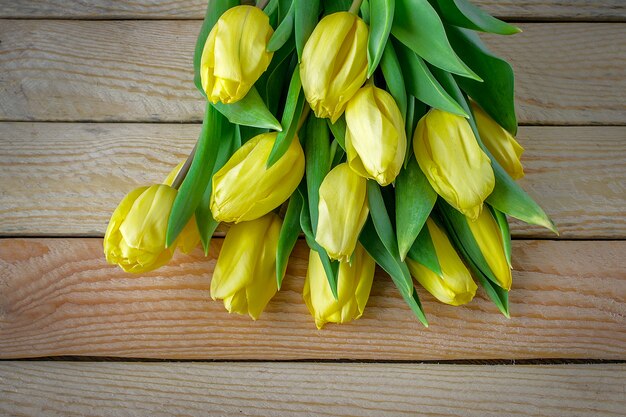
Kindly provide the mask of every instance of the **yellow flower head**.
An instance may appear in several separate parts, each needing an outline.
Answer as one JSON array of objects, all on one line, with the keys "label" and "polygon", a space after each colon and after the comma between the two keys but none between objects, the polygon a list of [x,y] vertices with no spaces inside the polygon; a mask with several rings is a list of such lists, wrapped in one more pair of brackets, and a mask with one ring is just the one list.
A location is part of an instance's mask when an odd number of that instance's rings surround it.
[{"label": "yellow flower head", "polygon": [[274,132],[259,135],[253,138],[236,151],[227,163],[213,176],[211,201],[211,211],[214,217],[218,221],[237,223],[256,219],[268,213],[285,202],[297,187],[304,173],[304,153],[297,137],[295,137],[285,154],[270,168],[266,167],[267,160],[278,134]]},{"label": "yellow flower head", "polygon": [[513,179],[521,179],[524,175],[524,171],[520,159],[524,150],[510,133],[498,124],[479,106],[474,102],[472,102],[472,108],[478,129],[479,134],[485,146],[497,161]]},{"label": "yellow flower head", "polygon": [[230,228],[224,240],[212,278],[210,291],[213,299],[223,299],[225,308],[231,313],[247,314],[254,320],[258,319],[263,310],[277,291],[276,272],[276,257],[277,247],[282,221],[276,214],[271,213],[252,221],[239,223]]},{"label": "yellow flower head", "polygon": [[381,185],[385,186],[393,182],[399,173],[404,161],[407,146],[407,142],[403,118],[399,108],[390,94],[384,90],[368,85],[360,89],[348,103],[345,114],[347,126],[345,139],[348,163],[353,170],[364,177],[374,179]]},{"label": "yellow flower head", "polygon": [[309,262],[303,293],[303,298],[311,314],[315,320],[317,328],[321,329],[326,322],[343,323],[360,318],[363,313],[370,294],[375,270],[375,262],[359,243],[354,252],[354,256],[351,264],[344,262],[340,263],[337,284],[338,300],[335,300],[330,289],[322,263],[317,252],[313,250],[310,251]]},{"label": "yellow flower head", "polygon": [[460,116],[437,109],[431,109],[418,123],[413,140],[415,155],[421,169],[436,192],[452,206],[470,218],[476,219],[481,212],[484,200],[491,194],[495,185],[495,179],[490,160],[480,147],[467,120]]},{"label": "yellow flower head", "polygon": [[347,103],[363,84],[366,80],[368,29],[366,24],[355,14],[347,12],[337,12],[324,17],[317,25],[304,47],[300,66],[302,85],[307,100],[315,114],[319,118],[330,118],[333,124],[343,113]]},{"label": "yellow flower head", "polygon": [[425,266],[406,257],[406,261],[412,276],[430,293],[436,298],[443,303],[456,306],[468,303],[474,298],[477,288],[477,286],[473,280],[469,271],[462,261],[445,234],[430,218],[424,226],[428,228],[442,272],[441,277]]},{"label": "yellow flower head", "polygon": [[209,34],[202,53],[200,70],[202,86],[211,102],[233,103],[242,99],[248,92],[270,64],[273,54],[267,51],[267,45],[273,33],[268,16],[257,7],[242,5],[227,10],[219,19]]},{"label": "yellow flower head", "polygon": [[319,189],[318,222],[316,233],[316,242],[326,250],[330,258],[347,262],[350,258],[355,249],[359,235],[369,213],[366,189],[366,179],[355,173],[346,163],[342,163],[330,171],[324,179]]}]

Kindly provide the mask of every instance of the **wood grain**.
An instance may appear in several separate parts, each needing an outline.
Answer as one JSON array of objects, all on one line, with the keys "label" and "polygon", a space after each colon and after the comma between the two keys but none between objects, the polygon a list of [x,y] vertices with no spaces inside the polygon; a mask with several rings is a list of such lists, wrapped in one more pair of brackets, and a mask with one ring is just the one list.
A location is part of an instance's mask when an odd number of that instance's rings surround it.
[{"label": "wood grain", "polygon": [[257,322],[242,316],[228,314],[220,301],[212,302],[209,295],[210,278],[222,240],[216,237],[207,260],[199,250],[191,256],[178,256],[164,269],[141,276],[128,275],[104,262],[101,239],[3,239],[0,243],[0,358],[69,355],[170,358],[234,359],[338,359],[411,360],[555,358],[626,359],[626,251],[626,241],[518,241],[514,242],[514,283],[511,295],[511,320],[504,318],[481,292],[469,305],[456,308],[437,303],[423,291],[419,291],[431,325],[427,330],[415,319],[386,274],[377,273],[368,306],[363,317],[352,324],[328,325],[322,332],[316,329],[301,297],[308,253],[305,243],[299,242],[293,254],[282,289]]},{"label": "wood grain", "polygon": [[[204,103],[192,85],[192,54],[200,21],[60,21],[4,20],[0,29],[0,121],[155,121],[162,122],[199,121]],[[519,118],[525,124],[583,125],[590,124],[624,124],[626,119],[626,24],[523,24],[524,34],[512,37],[487,37],[495,52],[509,59],[517,71]]]},{"label": "wood grain", "polygon": [[[0,236],[103,236],[110,215],[123,196],[135,187],[159,181],[191,150],[199,131],[199,125],[149,124],[122,124],[12,123],[0,123]],[[624,213],[626,196],[626,127],[522,127],[518,139],[527,149],[524,159],[527,175],[521,184],[551,215],[559,228],[562,238],[626,238],[626,220]],[[555,237],[550,232],[515,221],[512,231],[516,237]]]},{"label": "wood grain", "polygon": [[[0,0],[0,18],[77,18],[100,19],[203,19],[207,0],[188,0],[181,2],[170,0],[89,0],[73,1],[69,8],[66,0]],[[626,21],[626,6],[622,0],[571,0],[567,1],[559,0],[474,0],[475,4],[483,7],[489,12],[502,18],[513,19],[549,20]]]},{"label": "wood grain", "polygon": [[623,415],[626,404],[626,365],[477,366],[412,364],[218,363],[135,363],[1,362],[0,368],[0,414],[14,416],[116,416],[273,416],[413,416],[419,410],[420,415],[482,417],[525,416],[542,417],[566,415],[570,417],[598,417]]}]

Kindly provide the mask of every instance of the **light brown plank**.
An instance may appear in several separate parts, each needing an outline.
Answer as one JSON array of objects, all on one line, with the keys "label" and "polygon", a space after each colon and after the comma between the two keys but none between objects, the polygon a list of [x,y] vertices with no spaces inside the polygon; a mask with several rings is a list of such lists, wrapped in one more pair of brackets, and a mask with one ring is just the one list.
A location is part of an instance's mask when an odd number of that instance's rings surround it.
[{"label": "light brown plank", "polygon": [[[102,236],[111,213],[125,193],[138,186],[160,181],[191,149],[199,131],[199,125],[139,124],[0,123],[0,236],[46,236]],[[523,187],[544,206],[559,227],[562,238],[626,238],[626,220],[624,213],[626,196],[626,127],[522,127],[518,140],[528,149],[524,157],[527,176],[522,182]],[[516,222],[512,231],[516,237],[556,237],[548,231]]]},{"label": "light brown plank", "polygon": [[511,295],[511,320],[504,318],[482,293],[467,306],[456,308],[436,303],[424,291],[420,292],[431,326],[425,330],[413,316],[386,274],[377,274],[368,306],[363,317],[352,324],[327,326],[322,332],[316,329],[301,297],[308,254],[305,243],[299,242],[292,257],[282,289],[258,321],[226,313],[221,302],[212,302],[209,295],[210,278],[222,240],[216,237],[208,260],[199,251],[192,256],[178,256],[168,267],[144,276],[132,276],[104,263],[100,239],[3,239],[0,244],[0,358],[70,355],[174,358],[233,359],[334,359],[415,360],[561,358],[626,359],[626,241],[600,242],[566,241],[514,241],[514,283]]},{"label": "light brown plank", "polygon": [[[170,0],[85,0],[74,2],[70,8],[64,0],[0,0],[0,17],[9,18],[76,18],[105,19],[202,19],[207,2],[203,0],[188,0],[181,2]],[[626,20],[626,5],[620,0],[572,0],[568,1],[558,0],[475,0],[475,4],[483,7],[491,13],[500,17],[511,19],[556,20],[622,21]]]},{"label": "light brown plank", "polygon": [[[200,21],[46,21],[5,20],[0,28],[0,120],[97,121],[199,121],[204,103],[200,94],[195,91],[192,82],[192,53]],[[517,71],[518,99],[520,121],[526,124],[624,124],[626,119],[626,72],[626,24],[577,24],[523,24],[524,33],[514,37],[489,37],[488,42],[495,51],[510,59]]]},{"label": "light brown plank", "polygon": [[626,365],[479,366],[409,364],[218,363],[143,363],[1,362],[0,367],[0,413],[23,416],[151,416],[322,416],[414,416],[418,409],[420,415],[445,416],[470,416],[597,417],[622,415],[626,405]]}]

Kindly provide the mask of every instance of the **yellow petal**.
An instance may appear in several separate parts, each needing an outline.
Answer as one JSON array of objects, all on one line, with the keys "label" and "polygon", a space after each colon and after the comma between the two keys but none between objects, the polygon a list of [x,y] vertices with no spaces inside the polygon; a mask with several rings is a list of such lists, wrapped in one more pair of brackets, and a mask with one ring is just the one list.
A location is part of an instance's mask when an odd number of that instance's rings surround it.
[{"label": "yellow petal", "polygon": [[366,179],[355,173],[346,163],[342,163],[331,170],[324,179],[319,189],[318,222],[316,233],[316,241],[327,251],[330,258],[347,262],[354,251],[360,233],[369,213],[366,190]]},{"label": "yellow petal", "polygon": [[481,211],[484,200],[491,194],[495,185],[495,179],[489,158],[479,146],[467,120],[462,117],[436,109],[431,109],[419,122],[415,132],[413,142],[415,155],[421,169],[437,193],[456,209],[473,219],[477,218]]}]

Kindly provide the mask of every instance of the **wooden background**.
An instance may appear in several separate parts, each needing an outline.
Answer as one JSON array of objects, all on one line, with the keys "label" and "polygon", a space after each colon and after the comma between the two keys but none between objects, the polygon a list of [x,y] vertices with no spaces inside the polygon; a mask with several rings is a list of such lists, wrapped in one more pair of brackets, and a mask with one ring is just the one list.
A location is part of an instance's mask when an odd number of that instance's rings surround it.
[{"label": "wooden background", "polygon": [[317,331],[301,299],[307,252],[304,244],[297,244],[283,287],[258,322],[226,313],[220,303],[210,301],[208,288],[223,234],[219,232],[207,259],[198,251],[189,256],[177,256],[171,265],[149,275],[131,276],[104,262],[101,241],[110,213],[125,193],[137,186],[158,181],[191,150],[198,133],[203,104],[191,81],[193,48],[206,0],[0,0],[0,359],[0,415],[33,416],[79,415],[108,416],[135,415],[340,415],[613,416],[626,414],[626,3],[622,0],[481,0],[476,2],[499,16],[519,23],[524,32],[514,37],[484,37],[493,51],[511,61],[517,73],[517,102],[526,173],[522,186],[544,206],[562,232],[558,238],[534,227],[514,223],[514,279],[510,320],[505,319],[481,292],[471,304],[457,308],[441,305],[420,291],[432,327],[424,329],[412,315],[386,275],[378,272],[366,313],[358,322]]}]

